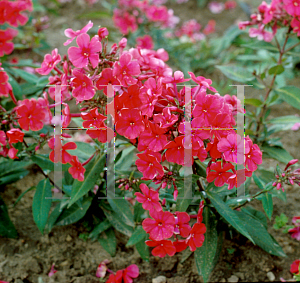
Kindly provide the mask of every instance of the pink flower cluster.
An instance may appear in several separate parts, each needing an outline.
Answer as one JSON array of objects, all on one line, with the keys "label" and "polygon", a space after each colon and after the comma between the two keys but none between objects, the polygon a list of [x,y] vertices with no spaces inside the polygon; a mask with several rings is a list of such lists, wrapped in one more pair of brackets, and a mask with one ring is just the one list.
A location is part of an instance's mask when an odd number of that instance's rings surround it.
[{"label": "pink flower cluster", "polygon": [[202,31],[203,32],[200,31],[202,27],[195,19],[193,19],[183,23],[181,27],[173,33],[177,37],[179,37],[186,36],[190,38],[192,42],[194,42],[202,40],[206,37],[204,36],[215,32],[215,27],[216,23],[214,20],[210,20],[207,25],[206,25]]},{"label": "pink flower cluster", "polygon": [[[204,241],[204,234],[206,231],[206,226],[202,223],[203,201],[201,202],[197,218],[197,222],[191,227],[189,223],[191,219],[189,215],[185,212],[178,212],[172,213],[167,211],[163,211],[163,209],[159,199],[159,193],[151,188],[148,188],[145,184],[141,184],[140,187],[142,193],[135,193],[137,201],[141,203],[144,209],[149,211],[151,218],[147,218],[143,221],[142,225],[144,229],[150,236],[150,240],[145,242],[148,246],[153,247],[152,253],[154,256],[165,257],[166,255],[173,256],[176,252],[180,252],[184,250],[189,246],[191,251],[195,251],[197,247],[201,247]],[[173,237],[173,241],[169,238]]]},{"label": "pink flower cluster", "polygon": [[251,15],[251,21],[240,22],[239,25],[240,29],[244,29],[248,26],[257,26],[249,28],[249,37],[257,37],[258,40],[263,40],[267,42],[271,41],[280,27],[289,27],[295,33],[300,37],[300,0],[271,0],[273,1],[269,4],[264,1],[262,3],[258,8],[258,11],[254,14]]},{"label": "pink flower cluster", "polygon": [[114,9],[113,19],[115,26],[119,29],[121,33],[125,35],[130,32],[134,32],[138,29],[138,25],[142,24],[151,23],[164,27],[172,28],[179,22],[179,18],[173,15],[173,10],[169,9],[169,11],[166,6],[160,5],[150,4],[150,2],[146,1],[132,0],[134,1],[124,0],[118,0],[118,8]]},{"label": "pink flower cluster", "polygon": [[297,169],[293,171],[289,167],[297,163],[298,161],[298,159],[294,159],[290,161],[286,166],[283,173],[280,175],[282,176],[276,175],[276,179],[277,179],[273,184],[273,186],[277,188],[278,190],[281,189],[284,193],[284,189],[283,184],[287,184],[294,185],[295,183],[300,186],[300,168]]}]

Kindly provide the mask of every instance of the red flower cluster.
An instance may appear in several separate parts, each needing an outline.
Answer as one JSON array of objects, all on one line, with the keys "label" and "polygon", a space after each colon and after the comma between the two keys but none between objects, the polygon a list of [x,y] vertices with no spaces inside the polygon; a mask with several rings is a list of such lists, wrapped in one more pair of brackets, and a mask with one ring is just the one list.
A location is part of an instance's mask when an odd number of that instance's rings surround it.
[{"label": "red flower cluster", "polygon": [[258,40],[263,40],[269,42],[272,40],[276,33],[278,28],[283,26],[286,27],[291,27],[292,31],[298,35],[296,36],[300,36],[300,0],[271,0],[273,1],[269,4],[264,1],[262,3],[258,8],[258,11],[254,14],[251,15],[251,21],[240,22],[239,25],[240,29],[244,29],[248,26],[258,26],[256,27],[251,27],[249,30],[249,37],[257,37]]}]

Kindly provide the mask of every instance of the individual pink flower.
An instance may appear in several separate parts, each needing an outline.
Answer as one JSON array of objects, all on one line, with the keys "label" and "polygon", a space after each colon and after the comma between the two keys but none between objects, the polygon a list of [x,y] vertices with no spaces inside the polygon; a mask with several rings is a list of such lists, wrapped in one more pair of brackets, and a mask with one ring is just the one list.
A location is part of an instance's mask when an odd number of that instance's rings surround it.
[{"label": "individual pink flower", "polygon": [[3,96],[8,97],[9,91],[12,91],[12,87],[11,87],[10,83],[8,83],[9,78],[6,72],[1,67],[2,63],[0,61],[0,97]]},{"label": "individual pink flower", "polygon": [[168,107],[167,107],[163,109],[162,114],[154,114],[153,119],[155,123],[160,123],[160,126],[165,128],[169,128],[170,127],[177,122],[178,118],[175,114],[171,114],[170,108]]},{"label": "individual pink flower", "polygon": [[42,75],[48,75],[53,69],[61,60],[61,56],[58,54],[58,50],[56,47],[52,52],[50,56],[50,54],[46,54],[44,57],[44,61],[42,63],[41,68],[37,68],[36,71],[38,73]]},{"label": "individual pink flower", "polygon": [[257,28],[250,28],[249,31],[249,36],[253,38],[253,37],[257,37],[257,39],[261,41],[264,40],[266,42],[271,42],[274,36],[274,34],[264,29],[264,25],[261,25]]},{"label": "individual pink flower", "polygon": [[18,150],[16,148],[12,147],[8,150],[8,154],[9,158],[14,159],[19,159],[17,156],[17,154]]},{"label": "individual pink flower", "polygon": [[18,34],[18,31],[14,29],[9,28],[5,30],[0,30],[0,57],[4,56],[4,54],[8,55],[11,54],[14,48],[14,46],[13,42],[11,42],[14,37]]},{"label": "individual pink flower", "polygon": [[132,77],[134,76],[138,76],[141,72],[139,63],[135,60],[132,60],[132,55],[129,53],[123,53],[120,57],[118,62],[114,63],[113,75],[125,86],[136,84],[137,80]]},{"label": "individual pink flower", "polygon": [[224,3],[214,1],[210,1],[212,2],[209,2],[208,7],[211,13],[216,14],[218,14],[222,12],[225,8]]},{"label": "individual pink flower", "polygon": [[89,29],[90,30],[93,26],[93,24],[90,20],[89,23],[84,27],[80,30],[74,31],[70,28],[66,29],[64,33],[65,33],[65,36],[70,38],[64,44],[64,46],[66,46],[70,44],[75,38],[81,34],[87,33]]},{"label": "individual pink flower", "polygon": [[152,254],[153,256],[157,256],[161,258],[165,257],[168,253],[169,256],[173,256],[176,252],[176,249],[172,242],[173,241],[167,240],[156,241],[151,239],[145,242],[147,246],[155,248],[152,250]]},{"label": "individual pink flower", "polygon": [[109,35],[109,33],[106,27],[102,27],[104,28],[99,28],[98,33],[99,39],[100,41]]},{"label": "individual pink flower", "polygon": [[98,112],[98,108],[96,107],[87,112],[82,112],[81,114],[81,118],[84,120],[82,124],[84,128],[88,128],[93,127],[99,128],[104,126],[104,120],[108,119],[107,118],[107,117]]},{"label": "individual pink flower", "polygon": [[72,94],[76,99],[76,102],[81,102],[85,100],[88,100],[94,97],[95,93],[95,88],[94,88],[92,80],[87,76],[80,71],[81,70],[74,69],[73,72],[74,78],[71,82],[71,85],[73,89]]},{"label": "individual pink flower", "polygon": [[190,216],[185,212],[176,212],[175,221],[174,234],[179,234],[183,237],[185,238],[189,236],[189,233],[191,229],[190,224],[189,226]]},{"label": "individual pink flower", "polygon": [[160,212],[162,209],[162,208],[159,202],[159,193],[153,190],[148,188],[147,185],[146,185],[142,183],[140,186],[140,188],[143,193],[144,194],[137,192],[135,193],[136,199],[138,202],[142,203],[142,207],[146,210],[152,211],[150,210],[155,209]]},{"label": "individual pink flower", "polygon": [[[66,144],[62,145],[61,141],[61,137],[58,135],[54,137],[52,137],[48,142],[48,147],[53,150],[50,152],[49,159],[53,162],[55,163],[60,162],[63,164],[69,163],[72,160],[73,156],[66,151],[69,150],[73,150],[77,148],[77,145],[73,142],[67,142]],[[56,153],[60,153],[58,154],[56,156]]]},{"label": "individual pink flower", "polygon": [[221,187],[228,181],[229,177],[233,175],[233,173],[227,171],[234,169],[234,166],[230,163],[223,163],[223,167],[221,164],[221,161],[217,161],[210,166],[209,171],[207,175],[207,181],[210,183],[214,181],[215,186],[220,187]]},{"label": "individual pink flower", "polygon": [[198,248],[202,246],[205,239],[204,233],[205,235],[206,229],[205,224],[201,223],[195,223],[192,228],[188,237],[186,240],[186,242],[189,246],[190,247],[190,251],[194,251]]},{"label": "individual pink flower", "polygon": [[145,125],[142,118],[140,111],[137,109],[122,109],[120,112],[121,119],[118,119],[117,123],[116,124],[116,129],[119,134],[126,137],[126,138],[131,139],[137,138],[140,134],[142,132],[145,130]]},{"label": "individual pink flower", "polygon": [[43,121],[45,117],[45,113],[42,108],[35,99],[31,98],[30,100],[26,99],[21,102],[19,106],[17,106],[16,111],[19,117],[18,122],[21,128],[27,131],[29,130],[29,128],[33,131],[37,131],[42,129],[43,127]]},{"label": "individual pink flower", "polygon": [[239,169],[241,170],[237,170],[234,174],[230,176],[226,183],[228,184],[228,190],[230,190],[234,187],[238,188],[246,181],[246,177],[250,177],[252,176],[252,172],[246,169]]},{"label": "individual pink flower", "polygon": [[78,180],[79,181],[83,181],[84,179],[84,174],[86,170],[79,161],[77,156],[72,156],[72,159],[68,162],[72,165],[68,170],[68,172],[71,174],[73,178]]},{"label": "individual pink flower", "polygon": [[286,12],[292,16],[300,16],[300,0],[283,0],[284,5],[283,8]]},{"label": "individual pink flower", "polygon": [[6,135],[4,131],[0,130],[0,145],[1,143],[4,147],[7,143],[6,140]]},{"label": "individual pink flower", "polygon": [[248,137],[246,137],[246,142],[248,142],[249,148],[250,149],[248,153],[246,154],[245,155],[246,161],[245,159],[245,164],[248,168],[252,172],[256,170],[258,165],[262,164],[262,153],[257,144],[253,144],[252,140]]},{"label": "individual pink flower", "polygon": [[68,50],[69,59],[75,67],[81,68],[87,66],[89,62],[91,63],[93,68],[96,68],[99,62],[99,56],[98,52],[102,52],[102,47],[101,42],[99,42],[98,38],[94,37],[90,40],[90,36],[88,34],[84,33],[78,36],[76,40],[77,44],[80,47],[70,47]]},{"label": "individual pink flower", "polygon": [[48,274],[48,277],[51,277],[58,271],[54,269],[55,265],[56,264],[52,264],[50,271]]},{"label": "individual pink flower", "polygon": [[116,27],[118,27],[122,34],[127,35],[131,30],[131,32],[135,32],[136,31],[138,27],[137,22],[135,17],[127,12],[128,11],[123,12],[123,11],[118,9],[114,9],[113,16],[113,21]]},{"label": "individual pink flower", "polygon": [[113,74],[113,70],[110,68],[105,68],[101,73],[101,75],[99,79],[97,80],[96,85],[97,89],[101,90],[104,89],[104,92],[107,96],[107,85],[109,84],[114,85],[114,90],[119,90],[120,88],[120,83],[118,79]]},{"label": "individual pink flower", "polygon": [[143,49],[153,49],[154,45],[154,43],[152,37],[150,35],[146,35],[142,37],[138,37],[136,38],[137,46],[138,47],[139,47]]},{"label": "individual pink flower", "polygon": [[19,129],[14,128],[10,129],[10,130],[6,132],[7,137],[9,138],[9,142],[10,144],[12,143],[23,142],[23,138],[25,134]]},{"label": "individual pink flower", "polygon": [[96,277],[100,278],[104,278],[107,270],[108,269],[106,265],[111,262],[110,260],[106,259],[102,261],[101,261],[99,265],[98,266],[96,273]]},{"label": "individual pink flower", "polygon": [[300,259],[295,260],[291,265],[290,268],[290,272],[293,274],[299,274]]},{"label": "individual pink flower", "polygon": [[237,5],[236,1],[232,0],[229,0],[224,3],[224,7],[226,10],[235,9]]},{"label": "individual pink flower", "polygon": [[12,26],[14,27],[18,27],[19,25],[23,25],[28,21],[28,17],[21,13],[21,12],[25,10],[29,7],[26,3],[21,3],[24,1],[19,1],[11,2],[10,0],[10,8],[6,10],[6,16],[5,14],[8,23]]},{"label": "individual pink flower", "polygon": [[166,212],[160,211],[156,211],[155,209],[150,211],[150,216],[154,219],[148,218],[147,218],[143,221],[142,225],[144,230],[148,233],[149,233],[151,238],[157,241],[159,241],[164,240],[169,238],[173,235],[175,222],[175,218],[174,218],[173,214],[167,211]]},{"label": "individual pink flower", "polygon": [[209,21],[206,26],[205,26],[203,30],[203,34],[207,35],[215,32],[216,21],[214,20],[209,20]]},{"label": "individual pink flower", "polygon": [[245,140],[240,137],[242,136],[235,134],[230,134],[225,138],[221,138],[217,146],[219,152],[222,152],[224,156],[225,161],[232,162],[239,164],[243,164],[244,162],[244,155],[249,153],[250,149],[247,141],[246,143]]},{"label": "individual pink flower", "polygon": [[146,15],[149,20],[155,22],[164,22],[168,20],[169,14],[168,16],[168,11],[166,6],[153,6],[155,5],[148,7],[147,12],[146,10]]},{"label": "individual pink flower", "polygon": [[108,283],[122,283],[123,280],[122,279],[123,271],[121,270],[119,270],[115,273],[117,274],[110,274],[109,279],[105,282]]},{"label": "individual pink flower", "polygon": [[143,173],[143,178],[150,179],[150,180],[156,177],[162,177],[164,174],[163,166],[160,164],[161,158],[161,156],[158,160],[158,155],[160,155],[159,153],[155,154],[155,153],[147,152],[136,155],[140,158],[135,161],[135,163],[139,171]]},{"label": "individual pink flower", "polygon": [[122,274],[123,282],[126,283],[131,283],[133,282],[132,278],[137,278],[139,275],[139,269],[137,265],[133,264],[123,270]]},{"label": "individual pink flower", "polygon": [[164,148],[168,150],[165,152],[165,156],[168,162],[171,162],[176,163],[180,165],[184,165],[186,161],[189,164],[194,161],[193,160],[192,155],[190,156],[185,156],[185,150],[183,144],[184,135],[179,137],[176,137],[174,141],[171,141],[166,144]]}]

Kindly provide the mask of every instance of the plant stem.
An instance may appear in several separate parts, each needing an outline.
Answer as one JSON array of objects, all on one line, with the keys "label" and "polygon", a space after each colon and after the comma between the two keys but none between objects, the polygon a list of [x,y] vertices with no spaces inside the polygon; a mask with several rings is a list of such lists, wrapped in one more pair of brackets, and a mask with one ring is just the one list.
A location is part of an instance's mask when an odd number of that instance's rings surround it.
[{"label": "plant stem", "polygon": [[300,45],[300,40],[299,42],[289,48],[284,51],[287,52],[288,52],[297,46]]},{"label": "plant stem", "polygon": [[249,201],[245,202],[244,203],[239,205],[232,209],[234,209],[234,210],[239,208],[254,200],[256,197],[264,193],[265,193],[269,191],[265,191],[265,190],[258,193],[251,197],[253,198]]},{"label": "plant stem", "polygon": [[[257,140],[259,136],[260,130],[262,123],[263,118],[267,109],[267,105],[266,102],[270,94],[273,89],[277,75],[277,73],[275,73],[272,80],[268,90],[267,91],[267,92],[264,99],[264,103],[261,111],[259,117],[258,115],[257,124],[255,138],[255,140]],[[278,60],[277,65],[280,65],[282,61],[282,58],[285,52],[287,52],[285,49],[289,36],[291,29],[290,29],[287,34],[282,49],[281,49],[279,44],[276,38],[275,39],[277,43],[280,55]]]}]

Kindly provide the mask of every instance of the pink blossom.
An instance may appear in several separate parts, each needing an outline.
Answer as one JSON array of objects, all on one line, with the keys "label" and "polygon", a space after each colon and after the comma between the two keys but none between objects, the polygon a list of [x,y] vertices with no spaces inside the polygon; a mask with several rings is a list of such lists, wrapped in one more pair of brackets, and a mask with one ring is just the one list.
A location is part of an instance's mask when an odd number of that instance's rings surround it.
[{"label": "pink blossom", "polygon": [[66,29],[64,33],[65,33],[65,36],[70,38],[72,39],[68,39],[64,44],[64,46],[66,46],[70,44],[75,38],[81,34],[87,33],[87,31],[91,29],[93,26],[93,24],[90,20],[89,23],[84,27],[80,30],[74,31],[70,28]]},{"label": "pink blossom", "polygon": [[76,102],[79,102],[93,98],[95,91],[92,80],[81,72],[80,70],[74,68],[73,72],[74,78],[71,83],[72,89],[73,87],[72,95],[76,98]]},{"label": "pink blossom", "polygon": [[257,37],[258,40],[263,40],[267,42],[271,42],[274,36],[273,33],[269,32],[264,30],[264,25],[260,25],[259,28],[250,28],[249,31],[249,36],[252,37]]},{"label": "pink blossom", "polygon": [[50,56],[50,54],[46,54],[44,57],[44,61],[42,63],[41,68],[37,68],[36,71],[38,73],[42,75],[48,75],[53,69],[61,60],[61,56],[58,54],[58,50],[56,47],[52,52]]},{"label": "pink blossom", "polygon": [[224,4],[219,2],[214,1],[210,1],[212,2],[209,2],[208,7],[211,12],[211,13],[216,14],[218,14],[222,12],[225,8]]},{"label": "pink blossom", "polygon": [[52,264],[50,272],[48,274],[49,277],[53,276],[53,275],[58,271],[54,269],[55,265],[56,264]]},{"label": "pink blossom", "polygon": [[137,40],[137,47],[139,47],[145,49],[153,49],[154,45],[152,37],[150,35],[146,35],[142,37],[137,37],[136,42]]},{"label": "pink blossom", "polygon": [[143,208],[150,211],[154,209],[161,212],[162,208],[159,202],[159,193],[153,190],[148,188],[147,185],[146,185],[142,183],[140,186],[142,193],[137,192],[135,193],[136,199],[138,202],[142,203]]},{"label": "pink blossom", "polygon": [[287,13],[293,16],[300,16],[300,0],[283,0],[284,6],[284,11],[285,9]]},{"label": "pink blossom", "polygon": [[90,40],[90,36],[88,34],[84,33],[78,36],[76,40],[77,44],[80,47],[70,47],[68,51],[68,54],[70,59],[74,66],[79,68],[86,67],[90,61],[91,65],[95,69],[99,62],[99,56],[98,52],[102,52],[102,47],[101,42],[99,42],[98,38],[94,37]]},{"label": "pink blossom", "polygon": [[291,229],[288,230],[288,231],[291,235],[291,237],[296,239],[296,240],[300,241],[300,226],[296,226],[298,227],[295,227]]},{"label": "pink blossom", "polygon": [[106,274],[107,269],[108,269],[106,265],[111,262],[110,260],[106,259],[101,262],[100,263],[96,271],[96,277],[100,278],[104,278]]}]

